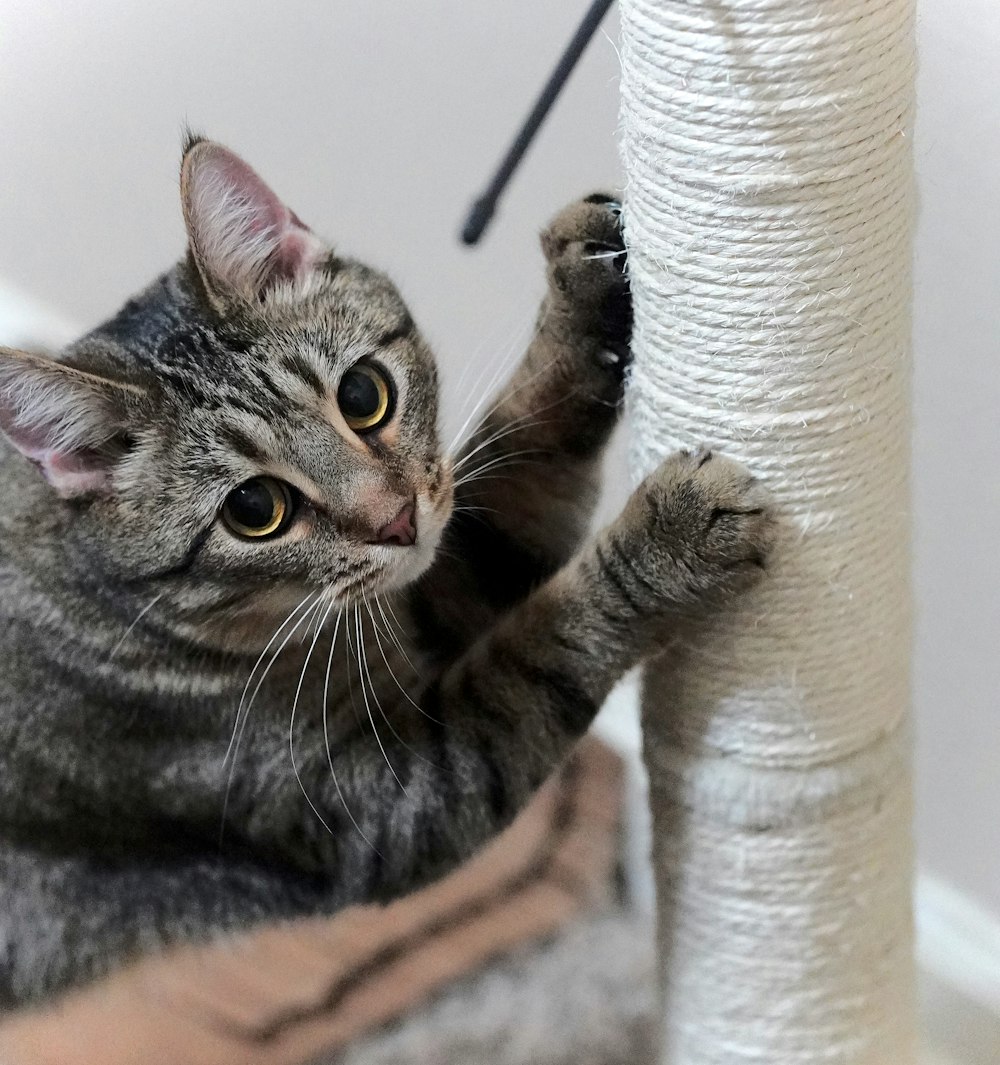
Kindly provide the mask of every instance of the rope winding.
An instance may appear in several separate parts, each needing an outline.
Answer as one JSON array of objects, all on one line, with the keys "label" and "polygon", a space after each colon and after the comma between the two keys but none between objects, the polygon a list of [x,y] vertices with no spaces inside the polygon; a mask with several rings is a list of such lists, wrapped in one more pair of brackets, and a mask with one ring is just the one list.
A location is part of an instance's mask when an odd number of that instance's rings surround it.
[{"label": "rope winding", "polygon": [[648,672],[643,723],[652,794],[665,998],[664,1037],[670,1065],[905,1065],[913,1059],[908,670],[910,627],[908,514],[910,266],[913,201],[911,154],[914,60],[912,0],[622,0],[623,138],[626,226],[635,309],[631,463],[638,477],[676,447],[706,443],[747,463],[775,491],[787,531],[764,587],[691,639],[680,674]]}]

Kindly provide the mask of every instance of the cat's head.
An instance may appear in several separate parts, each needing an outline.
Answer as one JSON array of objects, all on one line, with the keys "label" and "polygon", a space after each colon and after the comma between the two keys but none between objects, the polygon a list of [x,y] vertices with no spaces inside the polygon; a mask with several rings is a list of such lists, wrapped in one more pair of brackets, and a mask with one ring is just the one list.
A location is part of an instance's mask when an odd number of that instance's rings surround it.
[{"label": "cat's head", "polygon": [[67,537],[114,584],[153,597],[188,627],[244,631],[246,621],[285,612],[304,597],[323,591],[326,602],[341,603],[410,583],[427,568],[451,510],[452,477],[437,434],[437,379],[433,360],[395,287],[377,271],[335,255],[240,158],[215,143],[194,139],[183,153],[181,195],[189,245],[187,259],[124,307],[115,318],[66,350],[58,361],[0,348],[0,429],[48,483],[48,499],[66,518]]}]

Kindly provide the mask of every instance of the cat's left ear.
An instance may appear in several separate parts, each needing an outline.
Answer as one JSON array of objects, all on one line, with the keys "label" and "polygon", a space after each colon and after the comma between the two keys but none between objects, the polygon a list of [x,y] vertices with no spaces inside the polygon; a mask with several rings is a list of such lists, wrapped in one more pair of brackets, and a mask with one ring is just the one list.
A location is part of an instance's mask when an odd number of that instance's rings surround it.
[{"label": "cat's left ear", "polygon": [[143,390],[67,366],[52,359],[0,347],[0,430],[20,453],[36,466],[61,497],[68,498],[108,493],[114,464],[121,456],[130,414],[144,395]]},{"label": "cat's left ear", "polygon": [[303,283],[331,252],[244,161],[223,146],[206,140],[193,140],[185,151],[181,171],[181,196],[191,252],[210,300],[221,309],[235,298],[254,301],[279,282]]}]

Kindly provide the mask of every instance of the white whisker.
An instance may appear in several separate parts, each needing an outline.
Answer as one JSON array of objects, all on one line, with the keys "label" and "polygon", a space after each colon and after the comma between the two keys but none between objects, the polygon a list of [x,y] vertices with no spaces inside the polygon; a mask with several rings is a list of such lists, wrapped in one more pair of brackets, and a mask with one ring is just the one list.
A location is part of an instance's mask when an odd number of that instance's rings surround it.
[{"label": "white whisker", "polygon": [[337,776],[332,757],[329,730],[328,710],[330,678],[334,653],[344,613],[343,607],[338,614],[328,656],[323,692],[322,714],[324,745],[326,752],[329,770],[342,805],[350,820],[361,837],[370,848],[381,857],[381,854],[362,829],[349,807]]},{"label": "white whisker", "polygon": [[[419,706],[400,682],[389,661],[379,635],[379,629],[374,617],[371,612],[371,607],[368,605],[369,613],[372,619],[374,633],[377,645],[388,673],[403,696],[417,711],[430,720],[438,724],[443,724]],[[376,604],[381,608],[376,596]]]},{"label": "white whisker", "polygon": [[281,633],[297,613],[304,608],[314,593],[309,593],[297,604],[282,623],[278,626],[261,653],[250,672],[239,701],[232,736],[223,763],[225,765],[233,751],[240,725],[245,700],[256,673],[268,651],[279,638]]},{"label": "white whisker", "polygon": [[[410,659],[397,633],[393,628],[386,616],[380,597],[376,593],[375,600],[382,618],[385,623],[387,632],[398,650],[411,670],[415,673],[419,673],[416,667]],[[393,613],[393,619],[399,627],[401,631],[405,632]],[[391,605],[387,600],[386,604],[391,612]]]},{"label": "white whisker", "polygon": [[[451,453],[468,428],[485,402],[489,399],[503,374],[508,373],[519,354],[518,350],[526,340],[532,326],[529,322],[515,335],[498,364],[487,387],[481,387],[482,380],[489,368],[488,363],[480,373],[470,393],[474,396],[478,390],[482,393],[476,402],[446,450]],[[499,405],[499,398],[493,406]]]},{"label": "white whisker", "polygon": [[461,503],[453,506],[453,513],[470,512],[484,512],[499,515],[502,513],[495,508],[487,507],[484,506]]},{"label": "white whisker", "polygon": [[531,448],[500,455],[486,462],[481,466],[474,469],[455,482],[455,490],[482,477],[485,473],[493,472],[508,465],[524,464],[527,456],[546,454],[541,449]]},{"label": "white whisker", "polygon": [[239,751],[254,702],[267,676],[277,659],[299,627],[309,616],[308,607],[302,614],[278,646],[260,677],[244,711],[242,707],[254,675],[262,660],[281,632],[313,596],[319,598],[323,592],[315,592],[306,596],[285,620],[269,641],[250,674],[237,709],[237,715],[233,734],[223,762],[223,767],[229,759],[230,764],[223,804],[220,830],[219,845],[221,846],[224,832],[230,796],[239,755]]},{"label": "white whisker", "polygon": [[[357,643],[357,659],[359,671],[359,675],[365,706],[373,733],[383,756],[390,771],[405,794],[405,787],[394,769],[379,735],[365,685],[365,673],[367,669],[367,664],[363,668],[362,661],[363,641],[361,628],[360,605],[355,604],[355,624]],[[377,699],[373,690],[373,697]]]},{"label": "white whisker", "polygon": [[163,597],[164,593],[160,593],[142,609],[125,631],[122,636],[113,647],[107,657],[107,661],[113,658],[142,619]]},{"label": "white whisker", "polygon": [[[515,433],[527,430],[542,424],[536,420],[530,422],[526,421],[527,415],[517,420],[522,424],[507,423],[479,443],[470,451],[462,455],[452,467],[453,474],[458,472],[461,468],[483,450],[496,444]],[[532,418],[535,412],[531,412]]]},{"label": "white whisker", "polygon": [[318,624],[306,655],[295,692],[289,721],[288,736],[289,755],[296,781],[307,803],[319,821],[331,836],[335,835],[333,831],[318,809],[309,795],[302,780],[294,755],[294,731],[295,719],[302,689],[309,664],[325,623],[334,606],[335,602],[331,601]]},{"label": "white whisker", "polygon": [[[502,403],[511,399],[537,380],[540,376],[549,370],[548,364],[544,364],[530,374],[515,387],[504,389],[496,398],[492,405],[481,415],[479,424],[482,425],[497,412]],[[523,415],[518,419],[513,419],[511,424],[526,417],[538,415],[564,401],[576,390],[571,390],[540,410],[533,410]],[[448,450],[452,451],[458,443],[468,425],[468,420],[465,426],[452,443]],[[481,400],[476,409],[482,404]]]},{"label": "white whisker", "polygon": [[[510,433],[528,427],[525,423],[534,418],[537,412],[532,410],[524,413],[516,418],[501,422],[492,433],[477,443],[476,447],[472,452],[464,453],[459,457],[452,469],[457,469],[472,457],[477,451]],[[476,435],[486,424],[485,418],[477,428],[475,433],[471,436],[469,442],[476,440]]]}]

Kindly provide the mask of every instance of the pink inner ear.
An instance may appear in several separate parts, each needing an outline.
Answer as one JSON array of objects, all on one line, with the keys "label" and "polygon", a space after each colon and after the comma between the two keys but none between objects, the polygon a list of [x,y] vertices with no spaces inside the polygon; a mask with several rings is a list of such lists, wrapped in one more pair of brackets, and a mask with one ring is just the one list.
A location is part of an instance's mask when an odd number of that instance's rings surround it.
[{"label": "pink inner ear", "polygon": [[49,451],[34,459],[49,482],[62,497],[68,498],[84,494],[102,494],[110,488],[110,466],[104,457],[95,452],[61,452]]},{"label": "pink inner ear", "polygon": [[52,447],[52,442],[59,434],[59,426],[46,419],[33,423],[26,423],[18,420],[13,410],[0,405],[0,426],[17,449],[39,469],[61,497],[68,498],[80,495],[106,492],[110,486],[110,463],[107,457],[96,450],[85,446],[58,448]]},{"label": "pink inner ear", "polygon": [[76,449],[55,449],[48,445],[52,427],[42,424],[33,426],[13,426],[8,432],[9,437],[21,453],[37,466],[59,495],[65,498],[91,493],[102,493],[110,487],[110,464],[105,456],[91,448],[83,447]]},{"label": "pink inner ear", "polygon": [[323,244],[242,159],[219,145],[203,142],[192,149],[186,194],[190,207],[189,221],[192,240],[200,252],[206,267],[217,280],[246,294],[260,294],[277,280],[297,281],[306,277],[327,253]]},{"label": "pink inner ear", "polygon": [[306,276],[315,268],[320,257],[316,250],[317,241],[311,231],[301,223],[293,213],[289,211],[289,221],[281,235],[271,260],[272,277],[288,280],[297,280]]},{"label": "pink inner ear", "polygon": [[84,494],[105,492],[110,486],[110,464],[106,456],[93,449],[84,447],[76,450],[59,450],[47,446],[43,427],[17,428],[7,434],[22,454],[38,467],[48,481],[61,497],[68,498]]},{"label": "pink inner ear", "polygon": [[4,434],[18,451],[38,468],[62,497],[109,491],[119,449],[111,445],[125,429],[126,397],[139,395],[141,390],[64,364],[56,360],[0,347],[0,433]]}]

